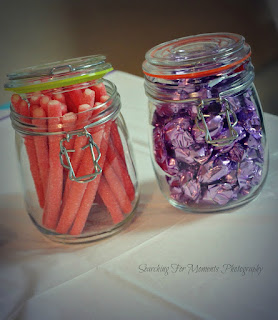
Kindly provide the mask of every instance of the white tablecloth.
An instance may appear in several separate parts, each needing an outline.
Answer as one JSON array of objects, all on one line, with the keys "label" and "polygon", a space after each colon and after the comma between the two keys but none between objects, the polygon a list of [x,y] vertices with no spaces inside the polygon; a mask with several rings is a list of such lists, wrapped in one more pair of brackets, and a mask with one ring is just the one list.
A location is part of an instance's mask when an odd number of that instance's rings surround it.
[{"label": "white tablecloth", "polygon": [[[0,319],[122,319],[217,319],[221,320],[236,319],[278,319],[278,234],[277,230],[278,224],[278,117],[265,113],[265,122],[270,148],[270,166],[268,178],[262,192],[254,201],[230,213],[216,214],[196,214],[186,213],[170,206],[159,191],[151,164],[148,145],[148,117],[147,100],[144,93],[143,79],[120,71],[116,71],[107,76],[117,85],[122,101],[122,112],[126,121],[133,144],[133,148],[141,189],[141,195],[135,219],[121,232],[111,237],[91,244],[69,246],[53,243],[43,237],[29,219],[24,207],[13,139],[15,135],[8,118],[0,120],[0,182]],[[1,110],[1,117],[9,112]]]}]

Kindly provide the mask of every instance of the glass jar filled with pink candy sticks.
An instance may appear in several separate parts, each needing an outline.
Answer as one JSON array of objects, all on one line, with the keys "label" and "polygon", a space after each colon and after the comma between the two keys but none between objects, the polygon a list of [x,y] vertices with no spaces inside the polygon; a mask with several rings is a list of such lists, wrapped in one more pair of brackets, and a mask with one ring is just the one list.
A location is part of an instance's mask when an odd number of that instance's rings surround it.
[{"label": "glass jar filled with pink candy sticks", "polygon": [[120,111],[121,107],[120,97],[114,84],[102,77],[113,68],[107,61],[104,56],[95,55],[27,68],[8,75],[9,80],[4,89],[11,91],[11,121],[16,133],[16,147],[21,170],[27,212],[35,225],[45,236],[55,241],[67,243],[76,243],[92,241],[111,235],[121,229],[133,217],[138,198],[138,184],[126,126]]},{"label": "glass jar filled with pink candy sticks", "polygon": [[195,212],[213,212],[233,208],[248,202],[257,196],[262,187],[268,171],[268,151],[262,110],[254,84],[254,69],[251,62],[251,49],[242,36],[229,33],[215,33],[185,37],[157,45],[146,53],[146,59],[143,64],[143,71],[145,75],[145,90],[149,100],[150,142],[153,165],[161,191],[172,205],[183,210]]}]

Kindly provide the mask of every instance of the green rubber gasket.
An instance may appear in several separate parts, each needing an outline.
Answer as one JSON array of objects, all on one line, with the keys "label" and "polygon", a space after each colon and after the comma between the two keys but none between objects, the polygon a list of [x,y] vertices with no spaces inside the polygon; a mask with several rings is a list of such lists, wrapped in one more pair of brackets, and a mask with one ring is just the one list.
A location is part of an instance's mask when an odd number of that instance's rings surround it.
[{"label": "green rubber gasket", "polygon": [[101,78],[106,74],[111,71],[113,71],[113,67],[105,70],[97,72],[93,74],[83,75],[71,78],[56,81],[50,82],[41,83],[24,86],[15,88],[5,88],[6,91],[11,91],[19,94],[22,93],[27,93],[39,91],[44,90],[48,90],[72,85],[90,81],[95,80]]}]

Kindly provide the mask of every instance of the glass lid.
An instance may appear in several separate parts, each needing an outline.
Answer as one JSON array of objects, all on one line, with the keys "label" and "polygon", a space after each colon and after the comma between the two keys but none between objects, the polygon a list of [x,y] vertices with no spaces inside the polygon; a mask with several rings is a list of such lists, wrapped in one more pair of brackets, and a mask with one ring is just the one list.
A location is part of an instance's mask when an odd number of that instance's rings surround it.
[{"label": "glass lid", "polygon": [[249,58],[251,54],[250,46],[246,44],[243,36],[230,33],[212,33],[210,34],[204,34],[186,37],[177,39],[160,44],[154,47],[147,52],[145,57],[146,59],[143,64],[143,72],[149,76],[167,79],[186,78],[200,77],[214,74],[234,66]]},{"label": "glass lid", "polygon": [[94,55],[71,59],[40,65],[19,70],[9,74],[7,76],[10,81],[5,84],[4,89],[18,93],[26,93],[43,90],[47,90],[85,82],[101,78],[107,73],[113,70],[112,64],[106,62],[106,57],[102,55]]}]

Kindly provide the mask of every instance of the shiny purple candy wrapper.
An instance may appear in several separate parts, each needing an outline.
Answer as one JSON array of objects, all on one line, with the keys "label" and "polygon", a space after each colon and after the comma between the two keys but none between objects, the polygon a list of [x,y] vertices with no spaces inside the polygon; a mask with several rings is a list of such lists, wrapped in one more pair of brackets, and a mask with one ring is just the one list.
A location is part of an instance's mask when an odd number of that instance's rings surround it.
[{"label": "shiny purple candy wrapper", "polygon": [[[153,137],[154,159],[161,169],[166,173],[165,178],[169,186],[170,196],[173,200],[182,205],[212,208],[225,205],[248,195],[253,187],[257,186],[261,182],[264,162],[264,153],[262,139],[262,125],[255,105],[250,97],[250,88],[241,95],[226,98],[230,108],[234,111],[238,121],[234,127],[238,136],[230,142],[223,145],[218,145],[206,143],[204,125],[201,120],[196,124],[197,107],[194,103],[170,103],[156,106],[153,116]],[[222,112],[224,107],[220,102],[212,102],[204,110],[206,124],[212,140],[227,138],[230,134],[226,113]],[[183,97],[187,97],[194,92],[192,85],[190,85],[188,94],[186,94],[186,86],[183,90]],[[202,89],[201,94],[203,99],[212,97],[208,88],[206,91],[206,98]],[[199,91],[195,91],[197,97]]]}]

